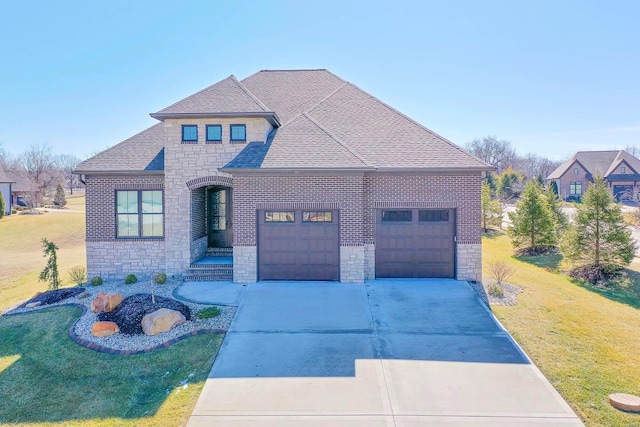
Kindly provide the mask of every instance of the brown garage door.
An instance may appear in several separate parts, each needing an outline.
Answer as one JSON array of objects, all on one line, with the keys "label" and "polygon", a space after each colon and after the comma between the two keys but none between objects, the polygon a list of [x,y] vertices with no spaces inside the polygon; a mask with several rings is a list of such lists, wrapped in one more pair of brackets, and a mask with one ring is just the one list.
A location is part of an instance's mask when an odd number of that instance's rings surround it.
[{"label": "brown garage door", "polygon": [[381,209],[376,212],[376,230],[375,253],[376,277],[406,277],[410,278],[425,277],[455,277],[455,250],[454,246],[455,226],[455,209]]},{"label": "brown garage door", "polygon": [[339,215],[337,210],[264,210],[258,212],[258,272],[259,280],[339,280]]}]

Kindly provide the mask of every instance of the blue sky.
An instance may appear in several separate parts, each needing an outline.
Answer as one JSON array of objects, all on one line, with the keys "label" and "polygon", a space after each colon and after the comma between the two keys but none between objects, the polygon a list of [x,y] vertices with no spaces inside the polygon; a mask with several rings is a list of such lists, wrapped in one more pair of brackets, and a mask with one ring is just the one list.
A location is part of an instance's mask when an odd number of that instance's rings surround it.
[{"label": "blue sky", "polygon": [[459,145],[487,134],[510,140],[521,155],[530,152],[562,160],[578,150],[611,149],[640,144],[640,2],[636,1],[395,1],[205,1],[201,2],[112,1],[0,2],[0,143],[4,149],[17,154],[32,144],[49,144],[55,153],[74,153],[82,157],[113,145],[155,123],[148,115],[233,73],[239,80],[261,69],[326,68],[369,92]]}]

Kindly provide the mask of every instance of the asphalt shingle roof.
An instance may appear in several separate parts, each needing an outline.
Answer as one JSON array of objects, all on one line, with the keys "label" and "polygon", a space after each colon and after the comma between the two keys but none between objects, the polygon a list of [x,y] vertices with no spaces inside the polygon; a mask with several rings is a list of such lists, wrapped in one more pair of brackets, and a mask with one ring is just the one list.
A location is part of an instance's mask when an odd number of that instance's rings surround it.
[{"label": "asphalt shingle roof", "polygon": [[577,161],[593,176],[599,175],[603,177],[609,177],[623,160],[637,172],[640,173],[640,160],[623,150],[616,150],[614,151],[584,151],[578,152],[567,161],[556,168],[547,178],[548,180],[559,179]]},{"label": "asphalt shingle roof", "polygon": [[1,165],[0,168],[0,183],[11,183],[15,181],[13,180],[11,180],[5,173],[5,172]]},{"label": "asphalt shingle roof", "polygon": [[153,114],[177,114],[200,113],[224,113],[263,112],[274,111],[270,110],[232,75],[231,76],[175,103]]},{"label": "asphalt shingle roof", "polygon": [[[280,125],[267,141],[252,142],[233,160],[226,165],[224,169],[287,169],[326,168],[383,169],[492,170],[490,166],[369,94],[325,70],[263,70],[248,77],[241,82],[231,76],[152,115],[161,119],[172,114],[237,114],[241,117],[243,113],[276,114]],[[77,172],[163,170],[164,129],[158,124],[85,161],[78,166]]]},{"label": "asphalt shingle roof", "polygon": [[80,163],[76,169],[76,173],[97,172],[128,171],[163,170],[164,166],[163,153],[165,141],[163,124],[159,123],[114,146]]}]

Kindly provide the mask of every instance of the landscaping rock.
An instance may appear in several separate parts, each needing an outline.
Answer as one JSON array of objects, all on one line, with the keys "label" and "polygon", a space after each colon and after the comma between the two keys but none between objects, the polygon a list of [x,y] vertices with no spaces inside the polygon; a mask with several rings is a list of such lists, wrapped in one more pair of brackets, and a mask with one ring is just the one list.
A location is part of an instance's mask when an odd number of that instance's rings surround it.
[{"label": "landscaping rock", "polygon": [[104,337],[112,335],[119,332],[119,328],[117,324],[113,322],[107,321],[99,321],[94,323],[92,328],[91,335],[98,337]]},{"label": "landscaping rock", "polygon": [[114,310],[110,312],[98,314],[98,319],[102,321],[112,321],[119,325],[121,333],[126,335],[143,334],[141,322],[144,316],[162,308],[166,308],[180,312],[184,316],[187,321],[191,320],[191,315],[189,307],[176,300],[170,298],[155,296],[155,303],[154,305],[150,294],[134,294],[124,299],[120,305]]},{"label": "landscaping rock", "polygon": [[158,310],[148,314],[143,317],[141,324],[143,332],[147,335],[155,335],[169,331],[175,327],[180,325],[186,322],[186,319],[184,315],[177,311],[165,308],[162,308]]},{"label": "landscaping rock", "polygon": [[20,306],[18,308],[28,308],[27,305],[38,302],[40,302],[40,305],[47,305],[57,303],[61,301],[78,295],[85,291],[85,288],[79,287],[73,288],[67,288],[49,291],[38,294]]},{"label": "landscaping rock", "polygon": [[32,308],[40,306],[42,303],[40,301],[37,301],[33,302],[25,304],[25,308]]},{"label": "landscaping rock", "polygon": [[622,393],[617,393],[609,395],[609,400],[612,406],[623,411],[640,412],[640,397],[633,395]]},{"label": "landscaping rock", "polygon": [[110,294],[99,292],[92,302],[91,307],[92,311],[97,313],[110,312],[114,310],[124,299],[123,295],[118,293]]}]

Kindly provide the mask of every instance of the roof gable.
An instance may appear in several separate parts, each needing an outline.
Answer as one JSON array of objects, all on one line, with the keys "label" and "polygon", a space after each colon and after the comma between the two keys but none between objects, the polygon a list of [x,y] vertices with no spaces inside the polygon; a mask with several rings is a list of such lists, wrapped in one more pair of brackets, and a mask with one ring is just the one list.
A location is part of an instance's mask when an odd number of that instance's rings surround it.
[{"label": "roof gable", "polygon": [[225,113],[244,113],[269,112],[266,106],[234,77],[232,74],[231,76],[216,83],[165,108],[157,112],[152,114],[152,117],[159,117],[171,115],[182,114]]}]

